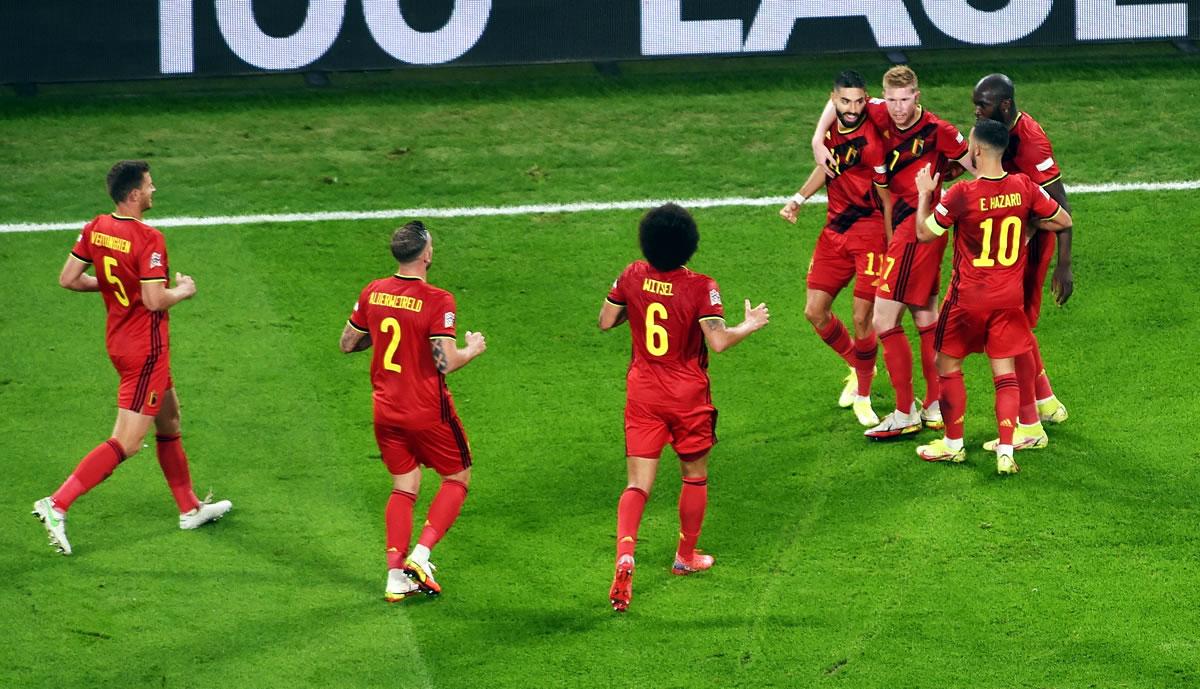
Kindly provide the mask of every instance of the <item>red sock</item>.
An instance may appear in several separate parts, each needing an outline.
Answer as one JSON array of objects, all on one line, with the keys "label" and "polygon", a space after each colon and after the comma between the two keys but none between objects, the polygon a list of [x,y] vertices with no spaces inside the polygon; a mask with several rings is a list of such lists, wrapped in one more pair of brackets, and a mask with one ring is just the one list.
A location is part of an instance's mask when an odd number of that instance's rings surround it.
[{"label": "red sock", "polygon": [[926,391],[923,406],[927,408],[940,398],[940,382],[936,364],[935,333],[937,327],[935,323],[923,328],[918,328],[920,340],[922,369],[926,385]]},{"label": "red sock", "polygon": [[385,511],[386,537],[386,552],[388,569],[397,569],[402,568],[407,553],[413,526],[413,509],[417,496],[413,493],[396,489],[392,489]]},{"label": "red sock", "polygon": [[467,495],[467,486],[460,481],[449,479],[444,479],[430,507],[426,522],[418,540],[419,544],[431,550],[441,539],[457,519]]},{"label": "red sock", "polygon": [[963,375],[961,370],[940,376],[940,387],[941,391],[940,404],[942,414],[945,425],[945,437],[949,439],[962,439],[967,396]]},{"label": "red sock", "polygon": [[680,538],[677,550],[678,556],[686,561],[693,557],[696,544],[700,534],[707,503],[707,476],[694,478],[684,478],[679,500]]},{"label": "red sock", "polygon": [[72,473],[52,496],[56,509],[65,513],[76,499],[90,490],[107,478],[126,457],[119,443],[111,437],[89,452],[80,462]]},{"label": "red sock", "polygon": [[864,397],[869,397],[871,390],[871,386],[874,375],[878,350],[878,340],[873,332],[866,337],[854,340],[855,368],[858,386],[857,394]]},{"label": "red sock", "polygon": [[186,455],[183,449],[180,435],[168,436],[162,436],[156,435],[156,451],[158,462],[179,509],[180,513],[186,513],[199,506],[199,501],[194,493]]},{"label": "red sock", "polygon": [[1039,345],[1035,334],[1033,338],[1033,347],[1031,351],[1033,357],[1035,369],[1035,399],[1046,399],[1054,395],[1051,385],[1045,370],[1044,363],[1041,356]]},{"label": "red sock", "polygon": [[853,345],[847,329],[835,314],[823,330],[814,328],[823,341],[851,366],[855,366],[856,362],[853,351]]},{"label": "red sock", "polygon": [[617,558],[620,559],[624,555],[633,555],[635,550],[638,531],[648,496],[646,492],[638,488],[628,486],[621,495],[618,505],[617,532]]},{"label": "red sock", "polygon": [[911,411],[913,400],[912,377],[912,350],[904,332],[903,326],[898,326],[890,330],[879,334],[879,339],[883,346],[885,366],[895,392],[896,400],[896,409],[906,414]]},{"label": "red sock", "polygon": [[1032,352],[1027,352],[1015,357],[1015,373],[1017,377],[1019,389],[1019,423],[1026,425],[1032,425],[1040,422],[1036,404],[1035,388],[1036,366]]},{"label": "red sock", "polygon": [[998,426],[999,444],[1011,446],[1019,409],[1019,393],[1016,375],[1012,373],[994,377],[994,383],[996,391],[996,406],[995,410]]}]

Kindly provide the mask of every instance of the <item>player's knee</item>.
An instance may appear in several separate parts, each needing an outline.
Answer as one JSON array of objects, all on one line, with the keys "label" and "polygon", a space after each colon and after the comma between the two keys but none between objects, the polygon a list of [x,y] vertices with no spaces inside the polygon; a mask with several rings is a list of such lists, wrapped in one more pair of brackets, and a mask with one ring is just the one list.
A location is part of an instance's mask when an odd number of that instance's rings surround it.
[{"label": "player's knee", "polygon": [[131,458],[140,451],[142,444],[142,438],[129,438],[115,437],[114,439],[119,444],[126,459]]},{"label": "player's knee", "polygon": [[468,468],[453,474],[446,475],[442,477],[443,482],[448,481],[454,481],[460,483],[465,487],[469,487],[471,473],[470,468]]},{"label": "player's knee", "polygon": [[817,329],[821,329],[827,326],[832,317],[831,311],[822,304],[806,304],[805,311],[805,316],[810,323]]},{"label": "player's knee", "polygon": [[853,319],[856,335],[861,336],[865,335],[870,331],[873,326],[873,316],[869,313],[859,313],[854,315]]}]

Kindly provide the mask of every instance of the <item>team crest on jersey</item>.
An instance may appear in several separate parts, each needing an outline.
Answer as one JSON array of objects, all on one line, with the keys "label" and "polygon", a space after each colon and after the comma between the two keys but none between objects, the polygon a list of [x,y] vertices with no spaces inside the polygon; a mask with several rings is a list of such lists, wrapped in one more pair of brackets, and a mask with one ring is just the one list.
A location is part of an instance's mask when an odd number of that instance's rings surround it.
[{"label": "team crest on jersey", "polygon": [[160,252],[152,252],[149,263],[149,268],[157,268],[162,267],[162,256]]},{"label": "team crest on jersey", "polygon": [[847,149],[842,162],[847,167],[853,166],[858,162],[860,155],[859,150],[852,146]]},{"label": "team crest on jersey", "polygon": [[721,295],[717,289],[711,289],[709,293],[710,305],[716,306],[722,304]]},{"label": "team crest on jersey", "polygon": [[151,391],[149,395],[149,399],[148,406],[153,407],[157,405],[158,395],[157,391]]},{"label": "team crest on jersey", "polygon": [[444,312],[444,328],[449,328],[455,325],[456,316],[455,312]]},{"label": "team crest on jersey", "polygon": [[918,137],[913,140],[911,148],[912,155],[915,157],[919,157],[923,154],[925,142],[925,138]]}]

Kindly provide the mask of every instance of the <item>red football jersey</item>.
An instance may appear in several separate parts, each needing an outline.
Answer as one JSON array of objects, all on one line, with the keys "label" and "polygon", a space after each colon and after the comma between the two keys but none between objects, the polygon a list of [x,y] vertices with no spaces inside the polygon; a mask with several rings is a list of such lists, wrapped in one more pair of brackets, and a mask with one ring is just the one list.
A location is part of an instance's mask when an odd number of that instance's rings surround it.
[{"label": "red football jersey", "polygon": [[969,309],[990,309],[1021,308],[1024,303],[1023,277],[1028,252],[1026,246],[1029,234],[1036,231],[1033,222],[1049,218],[1060,212],[1060,205],[1026,175],[1017,173],[998,178],[980,178],[955,184],[949,188],[927,222],[928,228],[941,235],[953,225],[955,232],[953,274],[946,298],[946,304],[956,304]]},{"label": "red football jersey", "polygon": [[110,356],[147,356],[153,353],[163,354],[169,346],[168,312],[151,312],[142,304],[141,283],[168,282],[168,261],[164,237],[158,230],[136,219],[113,215],[99,215],[85,226],[70,253],[78,259],[93,265],[107,312],[106,346]]},{"label": "red football jersey", "polygon": [[608,302],[627,309],[632,337],[632,357],[627,376],[627,399],[653,405],[680,408],[691,408],[712,404],[708,374],[708,354],[700,322],[709,319],[723,319],[724,313],[718,286],[713,279],[683,267],[667,272],[659,271],[641,259],[629,265],[617,279],[607,297]]},{"label": "red football jersey", "polygon": [[1043,187],[1060,179],[1061,173],[1056,161],[1050,141],[1039,123],[1026,113],[1020,111],[1010,130],[1010,140],[1002,160],[1004,169],[1009,172],[1021,172]]},{"label": "red football jersey", "polygon": [[[870,99],[867,108],[868,115],[878,128],[885,142],[885,162],[889,187],[893,200],[893,225],[897,230],[895,241],[916,242],[914,229],[906,225],[902,227],[901,222],[915,213],[918,197],[915,181],[917,172],[929,162],[932,174],[944,173],[948,160],[956,160],[967,154],[967,141],[956,128],[918,105],[919,115],[915,122],[905,129],[898,129],[889,114],[884,99]],[[939,188],[932,199],[936,203],[942,192]]]},{"label": "red football jersey", "polygon": [[826,177],[828,203],[826,227],[840,234],[844,233],[860,220],[874,216],[876,221],[881,221],[874,186],[887,187],[883,140],[875,127],[865,116],[854,129],[844,130],[837,121],[825,134],[825,145],[835,160],[833,168],[836,174],[833,178]]},{"label": "red football jersey", "polygon": [[349,319],[350,327],[370,335],[373,349],[371,368],[375,421],[408,428],[420,428],[451,419],[454,413],[453,402],[443,374],[437,369],[431,349],[431,340],[445,338],[448,346],[456,346],[456,308],[453,295],[416,277],[394,275],[372,281],[363,289]]}]

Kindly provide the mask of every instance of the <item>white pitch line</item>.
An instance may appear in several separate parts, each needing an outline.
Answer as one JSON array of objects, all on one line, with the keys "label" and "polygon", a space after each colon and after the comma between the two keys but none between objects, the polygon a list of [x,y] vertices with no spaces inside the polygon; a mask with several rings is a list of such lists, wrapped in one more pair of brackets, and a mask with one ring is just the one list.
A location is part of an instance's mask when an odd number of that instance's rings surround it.
[{"label": "white pitch line", "polygon": [[[431,208],[415,208],[372,211],[347,211],[226,216],[149,218],[149,222],[156,227],[174,227],[306,222],[381,220],[404,218],[451,218],[559,213],[573,213],[618,210],[639,210],[674,201],[688,208],[771,206],[785,203],[789,197],[725,197],[693,199],[650,199],[609,202],[587,202],[489,207]],[[1170,182],[1089,184],[1066,186],[1069,194],[1084,194],[1141,191],[1175,191],[1200,189],[1200,180]],[[81,229],[87,220],[73,222],[0,224],[0,234],[73,230]],[[826,201],[825,196],[815,195],[810,200],[817,203]]]}]

